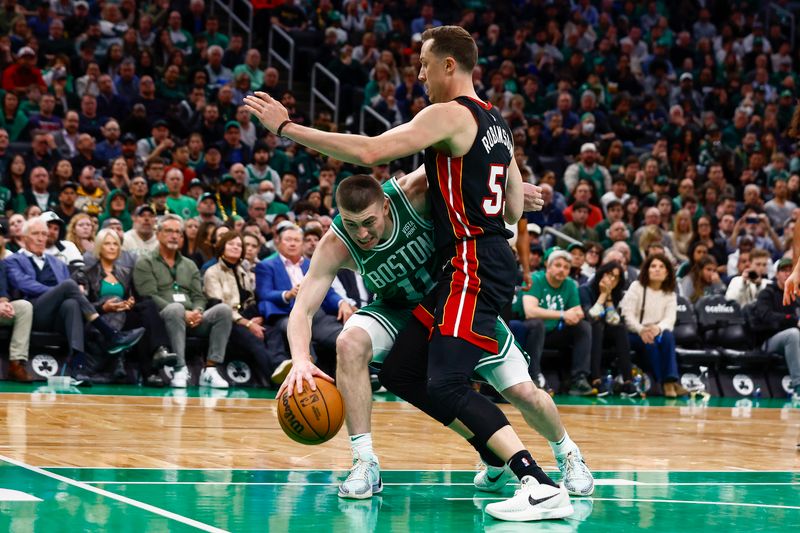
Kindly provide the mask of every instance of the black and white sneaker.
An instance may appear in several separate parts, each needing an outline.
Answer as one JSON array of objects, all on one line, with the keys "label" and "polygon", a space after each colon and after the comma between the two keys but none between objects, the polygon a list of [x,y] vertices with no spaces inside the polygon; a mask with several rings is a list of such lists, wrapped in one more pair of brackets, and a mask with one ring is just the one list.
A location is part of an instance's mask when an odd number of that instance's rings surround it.
[{"label": "black and white sneaker", "polygon": [[485,509],[489,515],[499,520],[518,522],[565,518],[573,514],[574,510],[570,502],[569,495],[563,486],[556,487],[541,484],[531,476],[526,476],[521,480],[520,487],[513,497],[507,500],[488,504]]}]

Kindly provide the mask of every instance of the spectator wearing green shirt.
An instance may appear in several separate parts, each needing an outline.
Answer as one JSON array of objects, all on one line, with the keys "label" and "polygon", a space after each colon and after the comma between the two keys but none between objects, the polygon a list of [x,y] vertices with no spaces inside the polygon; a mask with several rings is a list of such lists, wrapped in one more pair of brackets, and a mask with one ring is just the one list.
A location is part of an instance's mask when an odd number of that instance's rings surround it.
[{"label": "spectator wearing green shirt", "polygon": [[181,189],[184,182],[183,172],[177,168],[172,168],[166,174],[165,181],[168,191],[166,202],[169,212],[179,215],[184,220],[197,216],[196,201],[190,197],[181,194]]},{"label": "spectator wearing green shirt", "polygon": [[208,307],[208,300],[203,292],[200,274],[195,263],[181,254],[180,249],[184,231],[183,220],[175,214],[166,214],[159,220],[156,233],[159,246],[154,252],[143,254],[136,262],[133,276],[134,284],[139,295],[154,300],[166,324],[171,346],[179,358],[171,382],[172,387],[186,388],[189,377],[185,354],[187,334],[208,338],[209,342],[205,368],[200,372],[199,385],[217,388],[228,388],[228,384],[219,374],[216,366],[223,363],[233,321],[231,307],[224,302]]},{"label": "spectator wearing green shirt", "polygon": [[541,370],[541,358],[544,347],[558,350],[563,353],[571,350],[572,358],[571,385],[568,394],[584,396],[596,394],[597,390],[592,388],[587,379],[590,372],[591,334],[591,327],[585,319],[580,300],[577,283],[569,277],[572,257],[570,253],[558,247],[552,247],[546,254],[546,271],[533,273],[531,289],[525,292],[522,297],[525,320],[524,325],[527,332],[526,349],[531,356],[529,371],[535,382],[543,386],[544,380]]},{"label": "spectator wearing green shirt", "polygon": [[233,69],[234,78],[243,72],[249,74],[251,82],[251,87],[256,88],[260,88],[264,82],[264,72],[259,68],[261,60],[261,55],[258,49],[252,48],[247,51],[245,58],[245,63],[237,66]]},{"label": "spectator wearing green shirt", "polygon": [[206,19],[206,31],[201,34],[207,41],[208,46],[220,46],[223,50],[228,48],[229,43],[229,39],[226,35],[219,32],[219,19],[214,15],[209,15]]}]

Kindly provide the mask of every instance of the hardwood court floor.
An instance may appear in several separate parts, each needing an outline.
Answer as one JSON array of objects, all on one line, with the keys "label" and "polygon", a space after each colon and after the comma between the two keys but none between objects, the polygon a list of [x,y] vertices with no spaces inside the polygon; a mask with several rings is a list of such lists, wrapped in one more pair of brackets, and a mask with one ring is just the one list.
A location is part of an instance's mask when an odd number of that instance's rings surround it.
[{"label": "hardwood court floor", "polygon": [[[344,502],[335,496],[336,483],[350,464],[345,431],[328,443],[314,447],[298,445],[284,436],[277,424],[274,400],[230,397],[249,393],[203,391],[199,397],[137,396],[138,387],[95,389],[93,394],[57,394],[27,385],[27,391],[0,395],[0,531],[347,531],[353,533],[364,531],[530,531],[530,525],[495,522],[481,511],[491,499],[513,495],[511,486],[498,495],[475,492],[470,485],[477,457],[465,443],[402,402],[375,402],[373,414],[375,447],[381,459],[386,485],[383,495],[364,502]],[[760,408],[743,401],[718,408],[684,400],[676,401],[651,400],[606,406],[595,400],[559,406],[564,422],[599,481],[593,498],[574,499],[576,512],[571,519],[536,525],[542,531],[783,531],[800,525],[800,408],[775,401],[762,401]],[[541,464],[559,478],[548,444],[523,424],[521,416],[507,406],[503,408]],[[0,390],[26,390],[0,385]]]}]

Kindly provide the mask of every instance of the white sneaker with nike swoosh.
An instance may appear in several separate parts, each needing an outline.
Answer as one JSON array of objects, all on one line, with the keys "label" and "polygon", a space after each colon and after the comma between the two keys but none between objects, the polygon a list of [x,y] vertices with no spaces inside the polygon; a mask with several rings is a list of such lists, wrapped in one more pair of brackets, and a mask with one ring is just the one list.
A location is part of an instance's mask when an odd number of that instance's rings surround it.
[{"label": "white sneaker with nike swoosh", "polygon": [[488,504],[485,509],[490,516],[500,520],[517,522],[564,518],[573,514],[574,510],[570,502],[569,495],[563,486],[556,487],[541,484],[531,476],[524,476],[520,483],[520,487],[512,498],[507,500]]},{"label": "white sneaker with nike swoosh", "polygon": [[511,481],[515,479],[513,472],[507,465],[500,467],[495,467],[482,463],[485,467],[475,475],[473,482],[476,489],[485,492],[496,492],[500,490]]}]

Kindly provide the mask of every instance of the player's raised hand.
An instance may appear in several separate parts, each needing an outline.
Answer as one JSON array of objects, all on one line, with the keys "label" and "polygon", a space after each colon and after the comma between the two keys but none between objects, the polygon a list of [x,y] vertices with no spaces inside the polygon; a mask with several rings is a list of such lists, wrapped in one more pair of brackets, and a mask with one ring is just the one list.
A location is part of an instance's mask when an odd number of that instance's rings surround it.
[{"label": "player's raised hand", "polygon": [[790,305],[800,293],[800,270],[796,267],[787,279],[785,283],[783,295],[783,305]]},{"label": "player's raised hand", "polygon": [[281,124],[289,119],[288,112],[284,106],[265,92],[257,91],[253,95],[249,95],[244,98],[244,103],[249,111],[258,118],[263,125],[271,132],[276,133]]},{"label": "player's raised hand", "polygon": [[524,200],[523,211],[529,212],[530,211],[539,211],[543,208],[544,204],[541,187],[528,183],[523,183]]},{"label": "player's raised hand", "polygon": [[316,390],[316,385],[314,381],[314,377],[319,377],[333,383],[334,379],[318,368],[310,359],[306,359],[298,361],[293,358],[293,364],[291,370],[282,384],[279,389],[276,397],[280,398],[286,393],[295,390],[298,394],[302,392],[304,388],[304,382],[308,384],[312,390]]}]

